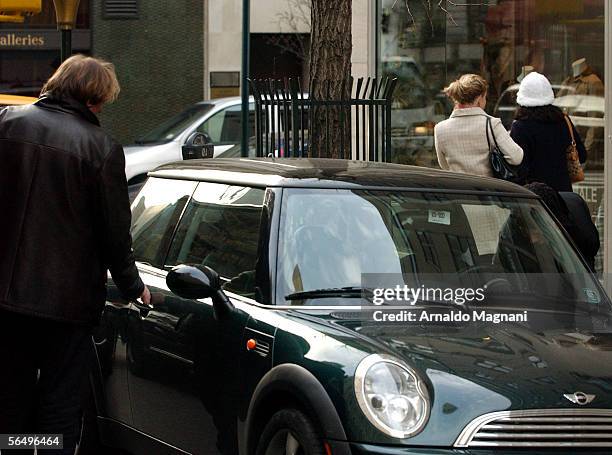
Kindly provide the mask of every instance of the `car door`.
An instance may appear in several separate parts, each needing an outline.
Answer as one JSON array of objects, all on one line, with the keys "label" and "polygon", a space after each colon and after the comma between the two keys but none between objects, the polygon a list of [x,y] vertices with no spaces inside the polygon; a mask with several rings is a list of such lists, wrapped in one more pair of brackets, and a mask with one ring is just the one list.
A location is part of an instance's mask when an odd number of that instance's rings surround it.
[{"label": "car door", "polygon": [[[241,108],[241,104],[235,104],[224,108],[213,114],[196,128],[197,132],[204,133],[208,135],[215,147],[214,154],[215,157],[234,146],[240,143],[242,130]],[[254,137],[255,129],[254,103],[249,103],[249,137]]]},{"label": "car door", "polygon": [[[138,367],[138,347],[134,333],[139,333],[134,324],[140,322],[138,318],[133,318],[137,311],[133,304],[124,299],[110,279],[107,288],[107,298],[100,325],[95,334],[97,352],[101,367],[103,391],[105,397],[107,417],[127,425],[132,425],[133,421],[128,382],[130,370]],[[194,182],[155,178],[150,178],[132,205],[132,224],[133,250],[142,279],[147,283],[155,279],[171,240],[181,214],[196,186]]]},{"label": "car door", "polygon": [[[265,190],[258,188],[200,182],[187,206],[176,231],[163,267],[146,276],[146,280],[153,294],[154,308],[134,307],[129,323],[137,357],[129,373],[129,383],[135,429],[169,445],[191,453],[220,454],[237,454],[236,424],[237,402],[240,383],[238,358],[243,350],[242,336],[248,317],[248,302],[257,299],[255,271],[259,245],[259,229]],[[224,317],[216,317],[211,299],[191,300],[174,295],[166,285],[165,277],[169,269],[180,264],[206,265],[219,273],[225,291],[235,304],[235,311]]]}]

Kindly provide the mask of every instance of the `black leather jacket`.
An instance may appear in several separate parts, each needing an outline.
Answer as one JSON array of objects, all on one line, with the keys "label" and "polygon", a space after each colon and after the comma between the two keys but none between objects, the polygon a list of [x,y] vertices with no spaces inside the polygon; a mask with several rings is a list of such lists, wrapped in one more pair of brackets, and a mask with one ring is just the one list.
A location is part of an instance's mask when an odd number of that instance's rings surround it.
[{"label": "black leather jacket", "polygon": [[134,263],[130,232],[131,217],[125,173],[125,160],[122,147],[100,128],[97,118],[86,106],[72,99],[58,99],[47,93],[32,105],[6,108],[0,113],[0,307],[7,310],[61,321],[90,324],[98,321],[105,302],[107,269],[111,272],[114,281],[127,298],[135,298],[141,294],[144,287]]}]

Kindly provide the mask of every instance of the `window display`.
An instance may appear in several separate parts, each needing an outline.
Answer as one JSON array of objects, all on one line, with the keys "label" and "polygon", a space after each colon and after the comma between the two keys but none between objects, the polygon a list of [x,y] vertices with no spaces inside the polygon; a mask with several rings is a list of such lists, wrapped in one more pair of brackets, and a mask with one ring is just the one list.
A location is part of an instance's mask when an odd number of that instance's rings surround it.
[{"label": "window display", "polygon": [[[433,126],[449,116],[453,108],[441,90],[463,73],[477,73],[484,77],[489,85],[486,112],[501,119],[506,128],[510,128],[516,109],[516,96],[521,79],[532,70],[542,73],[551,81],[555,95],[554,103],[570,116],[586,146],[588,156],[585,168],[586,179],[573,187],[586,201],[603,240],[604,98],[604,0],[494,0],[486,2],[437,2],[378,0],[378,75],[398,77],[399,82],[394,96],[392,120],[393,162],[438,167],[433,139]],[[602,250],[596,262],[598,271],[602,270]]]}]

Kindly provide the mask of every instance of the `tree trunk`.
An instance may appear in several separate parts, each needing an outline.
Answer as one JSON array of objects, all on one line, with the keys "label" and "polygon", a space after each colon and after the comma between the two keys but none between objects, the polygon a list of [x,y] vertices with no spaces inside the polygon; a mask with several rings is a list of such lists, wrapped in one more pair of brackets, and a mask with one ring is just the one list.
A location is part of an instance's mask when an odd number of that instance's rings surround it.
[{"label": "tree trunk", "polygon": [[[324,100],[345,101],[350,99],[351,88],[350,84],[352,43],[351,26],[352,9],[351,0],[312,0],[311,19],[310,75],[309,84],[310,96],[315,100]],[[351,125],[350,118],[350,107],[330,106],[318,106],[315,103],[310,114],[309,139],[309,156],[314,157],[350,158]]]}]

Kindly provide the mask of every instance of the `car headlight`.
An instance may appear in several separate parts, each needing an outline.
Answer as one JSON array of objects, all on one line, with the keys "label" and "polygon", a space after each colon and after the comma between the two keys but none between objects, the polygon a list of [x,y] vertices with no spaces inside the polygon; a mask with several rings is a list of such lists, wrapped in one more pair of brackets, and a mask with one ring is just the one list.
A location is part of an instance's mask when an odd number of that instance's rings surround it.
[{"label": "car headlight", "polygon": [[413,436],[422,430],[426,423],[429,415],[430,405],[429,395],[426,388],[416,373],[401,361],[389,356],[374,354],[362,360],[356,370],[354,383],[357,400],[364,414],[376,428],[388,435],[397,438],[405,438]]}]

